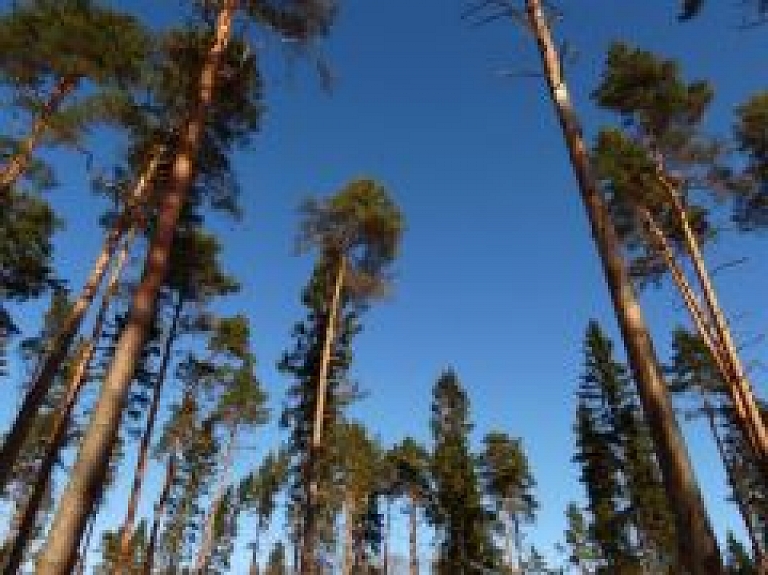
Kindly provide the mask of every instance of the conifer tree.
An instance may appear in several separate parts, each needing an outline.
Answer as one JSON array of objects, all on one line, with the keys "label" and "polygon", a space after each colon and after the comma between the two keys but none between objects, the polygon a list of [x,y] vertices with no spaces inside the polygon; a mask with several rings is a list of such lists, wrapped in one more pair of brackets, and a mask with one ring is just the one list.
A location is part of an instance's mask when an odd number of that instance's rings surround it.
[{"label": "conifer tree", "polygon": [[[652,259],[655,251],[669,271],[700,335],[709,346],[726,382],[738,421],[758,460],[764,462],[768,471],[768,428],[761,418],[758,405],[702,254],[700,243],[713,233],[704,198],[696,198],[695,189],[712,187],[718,171],[712,166],[718,154],[718,146],[699,134],[699,125],[712,97],[712,89],[707,82],[684,82],[677,63],[617,42],[609,50],[601,83],[593,95],[600,106],[618,113],[628,134],[617,130],[603,131],[598,139],[595,158],[598,174],[609,181],[611,204],[628,203],[630,216],[624,227],[632,229],[632,214],[638,221],[633,225],[647,228]],[[689,261],[701,297],[686,276],[682,259]]]},{"label": "conifer tree", "polygon": [[481,475],[485,485],[485,492],[492,500],[505,538],[506,568],[513,573],[514,561],[512,549],[513,541],[517,556],[517,569],[521,569],[523,558],[521,524],[533,522],[538,504],[533,493],[535,482],[521,440],[513,439],[503,432],[490,432],[484,436],[484,450],[481,456]]},{"label": "conifer tree", "polygon": [[424,507],[430,496],[429,474],[430,468],[429,455],[425,447],[411,437],[406,437],[403,441],[393,447],[390,451],[389,456],[392,460],[395,467],[396,493],[404,495],[408,498],[409,546],[409,575],[418,575],[419,571],[418,542],[418,531],[419,513]]},{"label": "conifer tree", "polygon": [[[149,35],[136,18],[89,0],[25,0],[0,18],[0,71],[2,81],[21,91],[18,101],[29,106],[36,117],[28,134],[0,172],[0,196],[6,196],[14,183],[24,174],[36,149],[46,134],[56,127],[56,117],[65,101],[85,81],[109,89],[127,86],[138,81],[142,67],[152,44]],[[27,95],[43,89],[50,92],[44,102],[38,103]],[[60,126],[57,135],[67,137],[73,130],[73,126]],[[30,42],[30,31],[35,34],[34,41]]]},{"label": "conifer tree", "polygon": [[[215,23],[209,31],[209,48],[200,65],[196,87],[189,96],[183,120],[179,125],[179,142],[176,148],[171,180],[158,206],[156,223],[148,250],[141,282],[135,291],[126,326],[117,344],[115,357],[105,378],[100,397],[93,412],[68,484],[61,498],[51,532],[38,561],[38,568],[52,573],[66,573],[74,563],[78,543],[82,535],[88,510],[92,507],[91,495],[101,482],[108,453],[117,435],[123,403],[129,389],[130,380],[152,320],[156,298],[167,273],[172,245],[178,222],[196,174],[195,169],[207,124],[214,119],[232,128],[232,135],[246,135],[255,127],[250,124],[240,125],[238,111],[215,104],[225,101],[224,94],[217,91],[217,80],[232,71],[223,69],[227,49],[235,33],[234,21],[242,8],[237,0],[226,0],[214,10]],[[250,16],[258,21],[272,23],[278,33],[302,40],[308,40],[327,31],[329,20],[327,12],[313,2],[287,3],[275,7],[266,2],[248,3]],[[272,14],[264,14],[263,6],[272,7]]]},{"label": "conifer tree", "polygon": [[491,515],[483,506],[481,486],[477,471],[475,458],[470,451],[469,434],[472,428],[469,409],[469,400],[455,373],[449,370],[442,373],[434,386],[430,425],[434,444],[431,460],[431,475],[434,493],[428,515],[431,523],[438,532],[440,541],[436,568],[438,573],[448,575],[475,573],[479,569],[492,569],[497,567],[498,559],[492,536]]},{"label": "conifer tree", "polygon": [[680,558],[688,563],[687,568],[693,572],[722,573],[722,564],[718,544],[710,524],[687,451],[677,423],[648,329],[623,257],[620,240],[602,196],[599,183],[593,170],[579,119],[570,97],[561,58],[551,31],[550,7],[539,0],[524,0],[524,12],[512,0],[493,0],[475,3],[466,16],[487,20],[511,16],[525,21],[536,41],[550,98],[562,131],[598,252],[641,401],[658,456],[667,495],[680,528],[677,532]]},{"label": "conifer tree", "polygon": [[381,185],[371,180],[358,180],[350,183],[332,197],[324,201],[307,200],[302,207],[303,216],[299,244],[301,249],[316,248],[331,275],[328,284],[330,290],[327,296],[328,320],[325,330],[323,349],[317,381],[318,389],[316,412],[313,427],[313,449],[320,449],[324,419],[327,379],[333,343],[336,333],[341,301],[344,296],[363,301],[380,294],[387,282],[386,269],[396,257],[404,224],[402,214]]},{"label": "conifer tree", "polygon": [[[328,313],[326,296],[327,292],[328,270],[318,266],[302,294],[302,302],[308,311],[307,319],[295,325],[293,332],[295,343],[294,348],[285,353],[278,365],[279,370],[293,379],[281,418],[281,425],[289,430],[288,453],[291,459],[289,494],[293,511],[301,520],[293,525],[302,532],[293,534],[301,543],[301,573],[311,573],[316,567],[320,543],[332,540],[333,496],[333,450],[312,451],[313,426],[318,389],[316,382],[324,346],[324,336]],[[326,428],[330,435],[334,426],[343,420],[343,410],[357,395],[357,389],[346,379],[352,358],[351,344],[353,338],[360,330],[359,316],[363,309],[345,295],[340,304],[340,324],[332,351],[333,361],[329,362],[326,406],[325,410]]]}]

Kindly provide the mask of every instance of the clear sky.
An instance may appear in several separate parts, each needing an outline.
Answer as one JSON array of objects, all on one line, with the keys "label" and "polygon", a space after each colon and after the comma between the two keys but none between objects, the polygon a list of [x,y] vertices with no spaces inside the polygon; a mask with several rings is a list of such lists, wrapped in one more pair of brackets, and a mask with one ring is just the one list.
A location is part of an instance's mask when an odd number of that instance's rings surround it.
[{"label": "clear sky", "polygon": [[[459,19],[464,4],[457,0],[343,0],[338,24],[321,51],[337,76],[331,93],[324,93],[306,65],[284,58],[274,42],[257,45],[264,52],[268,109],[263,128],[252,149],[236,156],[246,214],[243,224],[220,223],[227,265],[243,282],[243,291],[223,306],[230,311],[245,311],[251,319],[260,373],[277,412],[288,382],[275,371],[275,362],[290,343],[290,327],[304,314],[298,302],[312,259],[293,255],[297,205],[304,196],[331,194],[350,179],[364,174],[384,181],[406,214],[408,226],[392,297],[378,304],[364,317],[364,331],[355,342],[354,376],[371,395],[352,409],[387,445],[409,434],[427,441],[431,387],[442,368],[455,367],[471,398],[476,440],[493,428],[523,437],[538,482],[539,518],[528,539],[551,554],[554,542],[562,540],[566,502],[583,498],[572,456],[573,395],[580,371],[582,338],[588,318],[598,318],[612,335],[616,332],[608,297],[559,132],[541,78],[527,76],[540,68],[531,38],[506,20],[476,28]],[[740,12],[729,2],[713,2],[697,21],[683,25],[675,22],[676,2],[621,2],[614,0],[562,1],[565,18],[556,31],[576,57],[567,67],[572,93],[588,134],[612,119],[596,111],[588,97],[597,82],[609,42],[618,38],[681,60],[687,77],[713,80],[717,96],[707,121],[711,131],[723,133],[731,126],[733,107],[767,83],[768,36],[765,29],[739,30]],[[746,253],[748,262],[717,277],[725,307],[742,342],[765,331],[766,238],[726,234],[708,255],[713,265]],[[101,241],[95,219],[99,209],[82,184],[84,171],[78,158],[55,154],[63,185],[51,198],[69,223],[57,240],[57,261],[63,274],[78,286]],[[723,503],[726,486],[703,427],[684,426],[717,530],[740,529],[734,507]],[[647,291],[643,297],[661,356],[667,355],[667,331],[684,317],[675,297],[664,289]],[[172,16],[178,3],[134,0],[115,3],[161,23]],[[254,440],[264,450],[277,443],[276,425],[272,425]],[[747,360],[759,360],[767,349],[763,343],[745,349]],[[758,368],[753,374],[761,395],[766,396],[766,373]],[[108,504],[110,520],[123,515],[122,501]],[[242,552],[232,572],[244,573]],[[8,402],[0,410],[6,423],[12,405]]]}]

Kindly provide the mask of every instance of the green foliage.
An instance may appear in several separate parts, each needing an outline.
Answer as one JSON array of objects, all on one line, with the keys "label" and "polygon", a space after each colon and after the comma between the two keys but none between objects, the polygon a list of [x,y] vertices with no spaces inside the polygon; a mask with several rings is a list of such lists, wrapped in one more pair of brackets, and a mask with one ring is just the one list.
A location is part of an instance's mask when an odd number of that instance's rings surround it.
[{"label": "green foliage", "polygon": [[58,78],[69,75],[86,77],[93,82],[100,83],[116,80],[123,82],[137,80],[142,66],[152,45],[149,35],[134,16],[107,8],[89,0],[26,0],[18,3],[15,9],[4,14],[0,21],[0,70],[4,80],[18,86],[37,88],[51,77]]},{"label": "green foliage", "polygon": [[434,493],[428,512],[428,518],[439,534],[440,542],[437,563],[437,572],[446,575],[475,572],[479,567],[494,569],[498,564],[498,554],[493,542],[490,512],[483,506],[482,496],[475,458],[470,451],[468,435],[472,428],[469,416],[469,400],[454,371],[445,371],[438,379],[433,390],[432,415],[430,423],[434,444],[431,465],[431,471]]},{"label": "green foliage", "polygon": [[60,226],[60,222],[46,201],[37,195],[12,190],[10,195],[0,198],[0,302],[14,301],[22,301],[39,296],[50,286],[57,284],[52,266],[53,247],[52,236]]},{"label": "green foliage", "polygon": [[384,276],[386,269],[396,258],[404,225],[402,213],[381,185],[372,180],[357,180],[350,183],[332,197],[320,201],[312,199],[306,200],[301,207],[302,219],[298,241],[300,250],[316,249],[334,266],[341,258],[346,258],[349,267],[345,283],[346,292],[352,297],[364,298],[381,293],[387,282]]},{"label": "green foliage", "polygon": [[737,196],[735,207],[734,219],[741,227],[747,229],[762,228],[768,225],[768,129],[768,91],[762,91],[755,94],[736,110],[736,122],[734,128],[734,135],[738,148],[747,157],[745,170],[746,182],[741,195]]},{"label": "green foliage", "polygon": [[645,425],[626,368],[614,358],[612,342],[605,336],[597,323],[593,321],[588,326],[584,344],[585,365],[579,388],[576,421],[577,452],[574,458],[581,468],[581,480],[587,490],[589,515],[589,537],[594,543],[598,568],[631,573],[644,568],[656,573],[674,573],[676,568],[674,522],[668,508],[648,429]]}]

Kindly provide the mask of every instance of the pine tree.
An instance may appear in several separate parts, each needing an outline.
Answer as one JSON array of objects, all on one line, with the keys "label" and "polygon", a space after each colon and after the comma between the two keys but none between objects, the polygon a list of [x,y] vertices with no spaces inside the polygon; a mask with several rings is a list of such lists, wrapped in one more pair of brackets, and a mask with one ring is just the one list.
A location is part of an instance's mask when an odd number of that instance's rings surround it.
[{"label": "pine tree", "polygon": [[[238,111],[216,104],[225,101],[224,94],[217,91],[217,79],[227,75],[230,70],[223,70],[227,48],[235,33],[233,22],[241,9],[237,0],[227,0],[214,11],[215,23],[209,33],[210,45],[199,69],[198,82],[190,97],[178,132],[180,137],[173,164],[172,177],[158,207],[156,224],[145,262],[145,268],[141,282],[135,291],[127,324],[118,342],[114,359],[104,381],[100,398],[95,407],[68,485],[62,496],[50,535],[38,561],[39,568],[55,573],[66,573],[74,563],[78,541],[82,535],[88,510],[93,506],[90,496],[101,482],[107,454],[116,437],[121,417],[121,410],[140,351],[147,337],[157,296],[168,270],[169,258],[178,222],[196,174],[195,166],[203,144],[206,125],[212,120],[232,128],[230,134],[244,136],[254,128],[246,122],[244,133],[240,129]],[[289,3],[274,10],[279,15],[295,16],[284,33],[285,21],[274,21],[277,32],[306,41],[327,31],[327,26],[314,27],[317,22],[327,23],[326,14],[311,2]],[[255,19],[265,21],[263,11],[256,10]],[[307,24],[297,30],[291,25],[295,22]]]},{"label": "pine tree", "polygon": [[[301,564],[302,574],[315,569],[320,543],[329,544],[333,538],[333,452],[325,450],[312,451],[313,426],[318,390],[316,382],[324,346],[325,325],[328,320],[326,301],[328,274],[326,268],[315,268],[312,278],[302,294],[302,302],[308,310],[307,319],[297,324],[293,329],[294,348],[284,354],[278,365],[279,370],[293,379],[281,418],[281,425],[290,431],[288,450],[291,460],[289,495],[293,511],[300,520],[293,525],[302,531],[293,535],[301,544]],[[344,409],[357,395],[356,388],[346,379],[352,358],[351,342],[360,330],[359,315],[364,310],[344,296],[340,306],[340,325],[332,351],[333,360],[329,364],[327,395],[325,414],[327,432],[332,435],[334,426],[341,423]]]},{"label": "pine tree", "polygon": [[[618,208],[630,214],[624,218],[624,235],[635,226],[646,230],[633,233],[640,238],[625,238],[625,243],[650,253],[645,259],[660,258],[672,277],[700,335],[710,348],[727,384],[737,418],[758,460],[764,462],[768,471],[768,430],[760,415],[753,391],[702,255],[701,243],[713,234],[704,198],[695,198],[694,189],[706,186],[716,177],[714,163],[720,147],[700,135],[699,125],[713,96],[712,88],[704,81],[684,82],[676,62],[660,58],[649,52],[618,43],[610,47],[601,84],[593,94],[598,104],[619,114],[626,133],[617,130],[603,131],[598,139],[595,158],[598,174],[607,180],[612,205],[626,203]],[[686,260],[690,263],[698,289],[687,277],[684,265]]]},{"label": "pine tree", "polygon": [[496,567],[498,559],[492,536],[491,514],[483,506],[481,489],[475,459],[470,450],[468,437],[472,427],[469,410],[469,400],[454,371],[445,371],[440,375],[433,389],[432,416],[430,425],[434,444],[431,462],[431,474],[434,492],[428,515],[431,523],[438,532],[440,540],[437,562],[437,573],[451,575],[471,573],[481,568],[491,569]]},{"label": "pine tree", "polygon": [[587,521],[580,507],[576,503],[570,502],[566,509],[567,528],[565,532],[565,542],[569,551],[568,560],[569,564],[575,566],[582,575],[587,575],[594,572],[594,567],[599,553],[590,535]]},{"label": "pine tree", "polygon": [[677,534],[681,560],[689,563],[685,566],[692,572],[722,573],[722,563],[716,538],[710,524],[686,448],[678,426],[653,346],[622,252],[620,240],[603,199],[599,182],[594,173],[578,116],[571,100],[559,53],[550,28],[551,19],[541,0],[524,0],[524,12],[508,2],[496,1],[479,3],[466,14],[484,21],[502,16],[524,19],[536,41],[550,98],[561,127],[608,286],[644,411],[655,445],[669,502],[673,506],[678,524]]},{"label": "pine tree", "polygon": [[[0,173],[0,195],[6,196],[15,182],[25,173],[35,150],[46,135],[51,133],[65,139],[82,130],[82,122],[72,124],[72,119],[83,115],[78,114],[57,118],[65,101],[86,81],[108,90],[129,85],[137,81],[151,45],[150,36],[135,17],[88,1],[80,0],[26,0],[0,18],[0,69],[3,81],[27,95],[42,88],[50,90],[47,98],[42,104],[29,97],[18,98],[27,104],[35,116],[31,129]],[[30,33],[34,33],[34,41],[30,41]]]},{"label": "pine tree", "polygon": [[481,475],[485,485],[485,491],[491,498],[505,538],[506,566],[509,572],[513,572],[514,559],[512,549],[513,541],[517,556],[517,568],[521,569],[523,552],[522,541],[521,524],[533,522],[538,504],[533,493],[535,482],[521,440],[511,438],[504,432],[490,432],[484,436],[484,449],[481,459]]}]

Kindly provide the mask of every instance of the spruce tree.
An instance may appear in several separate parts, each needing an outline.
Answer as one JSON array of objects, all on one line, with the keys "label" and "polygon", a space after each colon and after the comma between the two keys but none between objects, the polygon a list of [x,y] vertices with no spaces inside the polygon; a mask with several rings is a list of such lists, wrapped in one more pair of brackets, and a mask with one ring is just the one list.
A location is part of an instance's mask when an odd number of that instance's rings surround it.
[{"label": "spruce tree", "polygon": [[438,573],[448,575],[469,574],[481,569],[495,569],[498,563],[498,554],[493,542],[490,512],[483,506],[483,495],[476,465],[476,459],[470,451],[469,434],[473,426],[470,419],[469,400],[455,372],[449,370],[442,373],[434,386],[430,425],[433,441],[431,472],[434,494],[428,510],[430,522],[438,532],[440,540],[436,567]]}]

